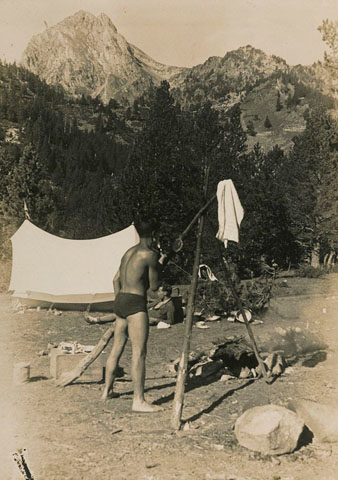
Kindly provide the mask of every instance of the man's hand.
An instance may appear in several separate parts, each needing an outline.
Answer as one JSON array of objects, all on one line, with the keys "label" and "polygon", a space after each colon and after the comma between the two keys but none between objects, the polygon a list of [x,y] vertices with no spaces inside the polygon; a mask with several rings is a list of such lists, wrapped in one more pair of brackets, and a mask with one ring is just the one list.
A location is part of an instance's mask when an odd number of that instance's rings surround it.
[{"label": "man's hand", "polygon": [[162,266],[164,262],[168,255],[163,253],[164,252],[160,252],[160,257],[158,261]]}]

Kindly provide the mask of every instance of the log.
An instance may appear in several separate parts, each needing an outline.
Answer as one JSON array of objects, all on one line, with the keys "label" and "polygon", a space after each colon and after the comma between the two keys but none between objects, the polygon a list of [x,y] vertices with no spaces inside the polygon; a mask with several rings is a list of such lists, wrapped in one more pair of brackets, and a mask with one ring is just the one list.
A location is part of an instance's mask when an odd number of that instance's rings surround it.
[{"label": "log", "polygon": [[99,324],[110,323],[116,320],[116,314],[113,313],[105,315],[98,317],[94,317],[90,315],[86,312],[84,315],[84,320],[89,324],[94,325]]},{"label": "log", "polygon": [[215,361],[211,360],[203,362],[200,362],[194,365],[189,371],[189,376],[190,378],[195,377],[201,377],[205,378],[215,373],[220,370],[224,366],[223,361],[220,359]]},{"label": "log", "polygon": [[95,347],[87,356],[82,359],[76,367],[70,372],[64,373],[55,384],[59,387],[64,387],[70,384],[79,378],[94,360],[99,356],[114,335],[115,325],[112,325],[103,335],[98,343]]}]

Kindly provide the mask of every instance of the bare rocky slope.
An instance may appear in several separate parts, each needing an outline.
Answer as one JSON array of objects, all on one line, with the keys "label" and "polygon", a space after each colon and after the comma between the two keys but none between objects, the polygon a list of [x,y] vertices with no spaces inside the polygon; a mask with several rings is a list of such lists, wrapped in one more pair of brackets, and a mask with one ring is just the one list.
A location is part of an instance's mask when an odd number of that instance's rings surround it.
[{"label": "bare rocky slope", "polygon": [[85,11],[80,11],[74,15],[65,19],[55,26],[48,28],[42,33],[33,37],[23,53],[22,64],[31,71],[50,84],[60,84],[71,93],[77,95],[86,94],[94,97],[100,96],[103,101],[108,102],[112,97],[121,102],[130,102],[135,98],[139,96],[152,84],[157,84],[162,80],[167,79],[173,74],[179,72],[179,68],[165,66],[152,59],[143,52],[127,42],[123,36],[119,34],[116,28],[108,16],[102,13],[97,17]]}]

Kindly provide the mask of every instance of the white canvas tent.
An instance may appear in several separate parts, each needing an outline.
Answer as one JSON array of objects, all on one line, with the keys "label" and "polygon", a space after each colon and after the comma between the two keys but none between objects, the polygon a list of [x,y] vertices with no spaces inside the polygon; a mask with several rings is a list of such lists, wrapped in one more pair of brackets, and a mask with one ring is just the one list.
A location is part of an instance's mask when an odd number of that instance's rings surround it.
[{"label": "white canvas tent", "polygon": [[90,240],[73,240],[61,238],[47,233],[26,220],[12,237],[13,254],[11,280],[9,290],[14,291],[13,296],[19,298],[22,305],[47,307],[54,303],[54,307],[73,309],[85,308],[90,303],[93,309],[103,310],[111,308],[114,297],[112,280],[118,269],[121,258],[127,249],[136,244],[140,240],[133,224],[122,231],[103,237]]}]

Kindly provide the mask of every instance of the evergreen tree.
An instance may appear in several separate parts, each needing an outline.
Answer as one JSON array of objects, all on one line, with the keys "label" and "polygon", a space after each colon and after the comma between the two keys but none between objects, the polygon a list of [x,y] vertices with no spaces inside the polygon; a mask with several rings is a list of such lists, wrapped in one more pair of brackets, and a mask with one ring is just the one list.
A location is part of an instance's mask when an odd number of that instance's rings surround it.
[{"label": "evergreen tree", "polygon": [[278,111],[282,110],[283,107],[281,102],[281,98],[279,90],[278,89],[277,96],[276,107],[276,111]]},{"label": "evergreen tree", "polygon": [[251,152],[241,158],[240,167],[241,182],[238,182],[238,192],[245,211],[245,215],[241,227],[240,236],[241,240],[238,247],[231,247],[237,256],[239,264],[244,268],[249,268],[257,274],[259,270],[260,258],[264,253],[270,260],[274,259],[279,265],[286,266],[288,262],[297,260],[298,251],[295,239],[289,227],[290,222],[286,199],[286,181],[284,169],[285,157],[283,152],[277,145],[266,155],[257,143]]},{"label": "evergreen tree", "polygon": [[272,126],[271,122],[268,116],[267,115],[264,122],[264,126],[266,129],[270,129]]},{"label": "evergreen tree", "polygon": [[337,81],[338,51],[338,21],[332,21],[327,19],[322,22],[322,25],[317,29],[321,32],[323,41],[326,43],[329,48],[329,51],[324,53],[324,65],[326,68],[330,81],[329,86],[333,94],[337,94]]},{"label": "evergreen tree", "polygon": [[250,120],[247,124],[247,134],[251,136],[256,136],[257,134],[256,130],[255,132],[254,124],[252,120]]},{"label": "evergreen tree", "polygon": [[290,93],[289,92],[286,103],[287,109],[290,109],[293,105],[294,104],[293,101],[293,95]]},{"label": "evergreen tree", "polygon": [[288,186],[289,210],[291,215],[293,232],[303,249],[305,255],[310,256],[315,254],[320,249],[320,245],[324,245],[328,242],[335,242],[337,229],[335,212],[338,207],[337,188],[338,181],[336,165],[337,158],[336,153],[338,146],[338,129],[336,124],[332,119],[322,108],[312,114],[303,135],[297,138],[289,159],[289,177]]},{"label": "evergreen tree", "polygon": [[43,228],[49,229],[53,221],[53,213],[57,212],[58,204],[57,206],[58,199],[57,195],[58,191],[49,179],[46,171],[43,165],[33,147],[29,144],[25,149],[17,164],[13,169],[11,173],[10,180],[7,185],[7,197],[2,199],[2,209],[7,213],[19,219],[25,218],[25,205],[27,208],[31,219],[35,223]]},{"label": "evergreen tree", "polygon": [[128,161],[126,166],[116,179],[119,186],[120,216],[121,223],[128,224],[136,214],[148,215],[160,223],[164,244],[170,243],[175,236],[181,233],[196,212],[196,206],[201,201],[200,178],[200,171],[191,161],[192,153],[186,144],[182,134],[186,129],[183,116],[179,106],[175,104],[167,82],[163,82],[157,90],[150,106],[149,117],[145,123],[134,145],[133,152]]},{"label": "evergreen tree", "polygon": [[222,147],[223,155],[233,163],[235,163],[242,154],[246,152],[247,148],[246,142],[247,138],[246,134],[242,128],[241,117],[241,112],[240,105],[236,104],[227,112],[227,116],[225,120],[224,129],[224,139],[222,143]]}]

